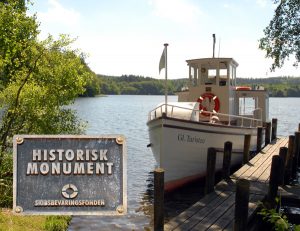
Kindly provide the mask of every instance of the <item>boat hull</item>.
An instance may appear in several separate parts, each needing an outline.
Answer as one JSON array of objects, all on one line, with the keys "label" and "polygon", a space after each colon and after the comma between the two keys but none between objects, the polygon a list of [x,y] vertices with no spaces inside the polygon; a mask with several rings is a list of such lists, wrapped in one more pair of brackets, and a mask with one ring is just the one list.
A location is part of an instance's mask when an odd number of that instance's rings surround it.
[{"label": "boat hull", "polygon": [[245,134],[251,134],[251,139],[250,150],[254,152],[256,148],[257,132],[257,128],[248,128],[196,122],[183,120],[165,117],[161,117],[156,119],[152,120],[147,123],[149,130],[149,137],[152,150],[158,165],[165,170],[165,190],[170,191],[183,185],[202,177],[206,175],[207,157],[207,148],[212,147],[217,149],[216,170],[221,170],[223,162],[223,149],[225,141],[231,141],[233,152],[231,159],[231,165],[239,164],[242,162],[243,156],[244,138]]}]

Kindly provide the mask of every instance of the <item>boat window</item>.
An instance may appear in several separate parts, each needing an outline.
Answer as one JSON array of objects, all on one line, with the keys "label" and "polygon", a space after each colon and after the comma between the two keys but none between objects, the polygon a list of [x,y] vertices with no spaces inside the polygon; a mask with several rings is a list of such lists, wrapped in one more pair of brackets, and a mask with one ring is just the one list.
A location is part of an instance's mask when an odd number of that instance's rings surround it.
[{"label": "boat window", "polygon": [[241,97],[243,98],[239,98],[239,115],[252,115],[254,110],[255,110],[256,107],[255,98],[251,97]]},{"label": "boat window", "polygon": [[220,75],[219,86],[226,86],[227,84],[227,69],[220,69],[219,71]]},{"label": "boat window", "polygon": [[198,69],[194,67],[191,66],[190,71],[190,79],[192,86],[196,86],[197,84],[197,73]]},{"label": "boat window", "polygon": [[208,78],[206,82],[204,83],[207,84],[216,84],[216,78],[217,70],[215,69],[208,69]]},{"label": "boat window", "polygon": [[208,78],[211,79],[216,77],[216,69],[209,69],[208,72]]},{"label": "boat window", "polygon": [[227,78],[227,69],[220,69],[220,78],[228,79]]}]

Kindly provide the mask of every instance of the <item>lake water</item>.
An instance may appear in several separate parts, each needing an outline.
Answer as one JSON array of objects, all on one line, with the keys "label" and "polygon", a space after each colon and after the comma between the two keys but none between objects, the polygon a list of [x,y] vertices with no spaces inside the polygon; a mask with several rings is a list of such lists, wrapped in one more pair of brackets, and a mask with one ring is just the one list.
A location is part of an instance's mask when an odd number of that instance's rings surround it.
[{"label": "lake water", "polygon": [[[146,123],[147,121],[148,112],[152,109],[159,103],[164,101],[164,96],[145,96],[120,95],[114,96],[88,98],[78,98],[72,107],[77,111],[80,118],[88,122],[86,134],[92,135],[101,134],[122,134],[126,136],[128,151],[127,149],[128,161],[127,171],[128,179],[128,215],[121,217],[76,216],[72,220],[69,230],[140,230],[147,229],[152,226],[153,219],[151,197],[152,176],[151,172],[155,167],[155,161],[150,149],[146,147],[149,142]],[[277,136],[287,136],[293,134],[298,128],[300,121],[300,98],[270,98],[269,118],[278,118]],[[169,96],[167,101],[177,101],[177,96]]]}]

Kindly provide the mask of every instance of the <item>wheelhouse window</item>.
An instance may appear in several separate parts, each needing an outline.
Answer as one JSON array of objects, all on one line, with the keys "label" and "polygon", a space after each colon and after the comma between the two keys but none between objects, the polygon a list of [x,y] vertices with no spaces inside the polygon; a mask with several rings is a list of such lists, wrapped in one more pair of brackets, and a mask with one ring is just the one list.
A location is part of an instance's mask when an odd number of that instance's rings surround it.
[{"label": "wheelhouse window", "polygon": [[256,107],[256,102],[255,98],[249,97],[241,97],[243,98],[239,98],[239,115],[245,116],[250,115],[252,116],[254,111]]},{"label": "wheelhouse window", "polygon": [[208,69],[208,73],[207,80],[205,83],[206,84],[216,84],[216,82],[217,70],[215,69]]},{"label": "wheelhouse window", "polygon": [[227,75],[228,77],[227,69],[220,69],[219,72],[220,77],[219,80],[219,86],[226,86],[227,84]]}]

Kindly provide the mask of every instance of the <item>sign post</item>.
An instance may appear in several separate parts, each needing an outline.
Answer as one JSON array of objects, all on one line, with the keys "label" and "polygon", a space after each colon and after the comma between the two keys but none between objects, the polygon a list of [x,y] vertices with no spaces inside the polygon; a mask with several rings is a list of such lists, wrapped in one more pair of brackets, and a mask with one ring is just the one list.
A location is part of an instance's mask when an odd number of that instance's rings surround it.
[{"label": "sign post", "polygon": [[127,177],[126,173],[127,163],[126,143],[125,138],[121,135],[96,136],[48,135],[16,135],[14,138],[14,198],[13,209],[15,213],[34,214],[97,215],[124,215],[127,211]]}]

